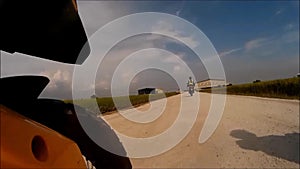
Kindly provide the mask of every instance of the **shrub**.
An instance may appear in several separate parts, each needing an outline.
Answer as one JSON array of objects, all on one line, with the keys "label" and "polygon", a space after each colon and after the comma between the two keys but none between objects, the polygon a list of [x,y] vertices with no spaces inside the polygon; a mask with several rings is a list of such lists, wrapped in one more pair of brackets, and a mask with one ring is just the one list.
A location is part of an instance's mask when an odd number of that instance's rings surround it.
[{"label": "shrub", "polygon": [[[97,107],[95,107],[94,100],[95,98],[87,99],[80,99],[75,101],[71,100],[65,100],[65,102],[69,103],[73,103],[85,108],[92,112],[99,114],[97,113],[99,113],[98,109],[103,115],[103,113],[115,111],[118,109],[116,108],[121,109],[130,108],[133,106],[138,106],[149,102],[149,94],[145,94],[143,95],[139,95],[123,96],[112,98],[113,97],[96,98],[96,99],[97,103]],[[179,94],[178,92],[168,92],[170,93],[152,94],[151,95],[151,101],[161,99],[165,97],[168,97]],[[117,102],[117,105],[114,104],[114,101]],[[128,96],[130,101],[129,103],[128,101]]]},{"label": "shrub", "polygon": [[[291,78],[287,79],[284,79],[268,81],[264,81],[257,83],[242,84],[240,85],[227,86],[226,88],[219,88],[213,89],[214,94],[215,93],[225,93],[232,94],[245,95],[249,95],[267,97],[283,98],[290,99],[296,99],[300,100],[300,78]],[[204,89],[203,92],[212,92],[211,89]]]}]

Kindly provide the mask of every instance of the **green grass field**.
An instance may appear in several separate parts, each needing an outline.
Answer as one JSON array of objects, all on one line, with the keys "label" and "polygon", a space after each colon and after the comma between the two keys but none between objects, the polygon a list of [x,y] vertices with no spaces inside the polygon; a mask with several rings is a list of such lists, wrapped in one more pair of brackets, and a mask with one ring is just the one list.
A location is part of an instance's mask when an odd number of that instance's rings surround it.
[{"label": "green grass field", "polygon": [[219,93],[223,93],[241,95],[257,96],[264,97],[280,98],[287,99],[296,99],[300,100],[300,78],[295,77],[295,78],[282,79],[269,81],[265,81],[254,83],[245,84],[228,86],[226,88],[222,88],[204,89],[199,92],[210,92]]},{"label": "green grass field", "polygon": [[[119,109],[123,109],[130,108],[133,106],[138,106],[149,102],[149,97],[151,101],[161,99],[165,97],[168,97],[179,94],[178,92],[167,92],[169,93],[159,94],[155,94],[147,95],[149,94],[142,95],[138,95],[124,96],[112,98],[113,97],[95,98],[95,99],[91,98],[87,99],[81,99],[73,101],[74,100],[65,100],[66,103],[73,103],[80,106],[85,108],[97,114],[99,114],[99,108],[102,114],[110,111],[111,112],[117,110],[117,108]],[[96,106],[94,100],[96,99],[97,104]],[[128,98],[129,96],[130,103],[128,102]],[[114,104],[114,101],[116,101],[117,105]]]}]

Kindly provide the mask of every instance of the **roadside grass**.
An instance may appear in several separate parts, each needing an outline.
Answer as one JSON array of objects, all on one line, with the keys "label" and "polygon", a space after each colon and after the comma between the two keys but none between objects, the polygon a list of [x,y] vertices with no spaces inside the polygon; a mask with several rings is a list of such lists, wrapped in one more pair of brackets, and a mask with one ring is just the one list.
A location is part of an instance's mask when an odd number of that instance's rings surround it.
[{"label": "roadside grass", "polygon": [[228,86],[224,88],[220,88],[204,89],[200,90],[200,92],[207,92],[212,93],[210,92],[222,94],[228,93],[226,94],[244,95],[251,96],[268,97],[273,98],[292,99],[296,99],[300,100],[300,80],[299,76],[294,78],[282,79],[268,81],[264,81],[253,83],[244,84]]},{"label": "roadside grass", "polygon": [[[72,103],[80,106],[96,114],[103,114],[109,112],[115,111],[118,109],[125,109],[134,107],[150,102],[148,101],[152,101],[164,98],[164,97],[168,97],[173,96],[179,94],[178,92],[167,92],[169,93],[153,94],[135,95],[127,96],[113,97],[115,98],[109,97],[97,98],[79,99],[74,101],[75,100],[64,100],[64,102],[68,103]],[[114,105],[114,100],[118,104]],[[96,99],[97,104],[95,104],[95,99]],[[130,101],[129,103],[128,98],[128,96]]]}]

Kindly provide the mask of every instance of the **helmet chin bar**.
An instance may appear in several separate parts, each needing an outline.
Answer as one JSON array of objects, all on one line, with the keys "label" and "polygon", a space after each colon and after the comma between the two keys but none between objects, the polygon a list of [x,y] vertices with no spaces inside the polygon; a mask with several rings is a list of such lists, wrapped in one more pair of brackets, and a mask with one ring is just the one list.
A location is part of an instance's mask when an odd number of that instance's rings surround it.
[{"label": "helmet chin bar", "polygon": [[[5,0],[1,0],[0,7],[0,14],[1,26],[0,35],[1,39],[0,44],[0,50],[1,50],[11,53],[17,52],[22,53],[36,57],[42,58],[65,63],[75,64],[75,63],[79,64],[83,63],[90,53],[90,49],[86,35],[77,10],[77,6],[74,0],[45,1],[33,0],[27,1]],[[80,60],[76,61],[79,54],[81,55]]]}]

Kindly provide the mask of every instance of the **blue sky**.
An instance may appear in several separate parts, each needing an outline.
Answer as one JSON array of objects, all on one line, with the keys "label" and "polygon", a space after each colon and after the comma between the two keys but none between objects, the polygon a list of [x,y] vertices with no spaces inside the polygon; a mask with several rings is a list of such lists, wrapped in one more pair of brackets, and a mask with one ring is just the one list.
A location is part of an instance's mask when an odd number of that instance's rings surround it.
[{"label": "blue sky", "polygon": [[169,2],[148,2],[148,4],[142,7],[147,11],[153,9],[156,11],[165,12],[177,15],[189,21],[194,24],[206,34],[213,44],[218,52],[222,60],[229,81],[235,83],[251,82],[252,80],[259,79],[265,80],[289,77],[294,76],[299,70],[299,1],[206,1],[177,1],[171,5]]},{"label": "blue sky", "polygon": [[[139,12],[160,12],[175,15],[184,19],[192,23],[206,35],[214,46],[222,62],[225,72],[227,81],[233,84],[251,82],[257,79],[266,80],[294,77],[299,71],[299,1],[162,1],[78,1],[79,12],[87,34],[90,38],[99,29],[106,24],[121,17]],[[194,72],[197,81],[207,78],[207,74],[201,62],[194,60],[195,56],[191,50],[181,43],[154,35],[150,38],[146,35],[131,38],[123,41],[114,48],[110,53],[106,63],[100,68],[102,72],[96,80],[94,84],[86,84],[92,88],[96,89],[96,93],[100,95],[107,92],[110,88],[111,76],[114,70],[112,68],[118,64],[125,56],[130,54],[135,51],[148,48],[158,47],[169,51],[179,55],[181,59],[187,63]],[[1,76],[9,76],[23,74],[31,74],[44,75],[50,78],[51,82],[43,94],[44,97],[64,98],[70,98],[72,83],[72,77],[74,66],[34,58],[30,56],[17,53],[12,55],[1,51]],[[162,72],[149,70],[136,76],[131,85],[133,91],[147,84],[167,90],[173,90],[177,87],[171,77]],[[174,68],[179,66],[173,65]],[[148,41],[152,38],[152,42]]]},{"label": "blue sky", "polygon": [[[226,1],[224,2],[216,2],[210,6],[211,2],[186,2],[180,13],[180,16],[190,21],[196,25],[208,36],[215,46],[215,47],[221,51],[233,48],[241,47],[241,44],[259,37],[271,37],[281,35],[288,29],[299,29],[299,10],[293,2],[281,1],[270,1],[264,2],[260,1],[256,2],[252,1],[245,2],[241,1],[234,1],[232,2]],[[290,24],[291,28],[288,28]]]},{"label": "blue sky", "polygon": [[185,19],[194,24],[205,33],[212,42],[218,51],[220,52],[242,47],[246,42],[260,38],[277,38],[289,31],[299,29],[299,1],[221,1],[171,1],[163,2],[153,1],[151,2],[136,4],[135,7],[137,11],[149,11],[164,12],[180,16]]}]

